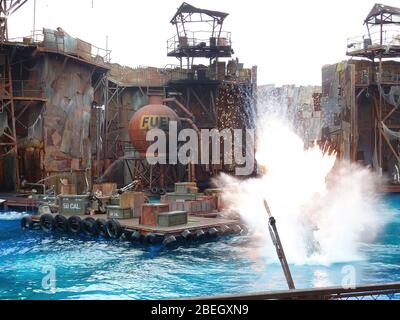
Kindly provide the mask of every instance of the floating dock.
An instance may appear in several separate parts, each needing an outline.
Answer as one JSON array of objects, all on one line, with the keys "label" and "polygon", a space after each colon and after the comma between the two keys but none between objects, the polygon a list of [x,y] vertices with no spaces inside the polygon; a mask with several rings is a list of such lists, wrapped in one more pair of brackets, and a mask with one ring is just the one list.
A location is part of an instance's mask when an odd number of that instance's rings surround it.
[{"label": "floating dock", "polygon": [[63,232],[73,234],[82,234],[93,237],[102,237],[106,238],[119,239],[151,245],[162,244],[166,247],[173,247],[187,243],[213,240],[219,237],[234,235],[238,236],[247,234],[247,228],[241,221],[218,218],[212,218],[189,216],[187,224],[167,227],[155,226],[149,226],[140,224],[138,218],[123,220],[110,219],[106,214],[100,214],[92,216],[87,215],[67,216],[60,214],[41,214],[27,217],[21,221],[22,228],[26,230],[42,230],[49,233],[56,232]]}]

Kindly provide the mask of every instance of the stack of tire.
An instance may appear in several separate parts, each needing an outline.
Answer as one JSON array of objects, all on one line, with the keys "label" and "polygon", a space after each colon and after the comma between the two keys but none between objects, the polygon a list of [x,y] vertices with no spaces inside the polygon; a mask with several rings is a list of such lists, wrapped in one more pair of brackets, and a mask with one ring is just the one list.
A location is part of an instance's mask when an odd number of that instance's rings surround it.
[{"label": "stack of tire", "polygon": [[107,221],[103,219],[95,219],[91,217],[88,217],[84,219],[78,216],[72,216],[68,218],[62,215],[43,214],[40,218],[39,222],[33,220],[31,216],[24,217],[21,221],[21,227],[25,230],[29,230],[41,228],[44,232],[50,233],[55,231],[60,232],[69,232],[73,234],[84,234],[93,237],[101,236],[106,238],[119,239],[123,233],[123,230],[118,220],[113,219]]}]

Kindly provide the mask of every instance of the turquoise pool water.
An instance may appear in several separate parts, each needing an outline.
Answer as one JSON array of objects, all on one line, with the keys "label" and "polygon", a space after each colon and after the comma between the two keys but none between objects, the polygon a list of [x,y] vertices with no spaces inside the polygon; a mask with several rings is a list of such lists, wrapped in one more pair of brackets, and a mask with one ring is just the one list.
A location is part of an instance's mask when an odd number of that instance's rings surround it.
[{"label": "turquoise pool water", "polygon": [[[23,232],[20,228],[20,220],[13,220],[13,215],[0,214],[0,299],[157,299],[256,292],[266,290],[287,289],[279,264],[268,264],[263,256],[256,256],[257,244],[246,237],[238,237],[167,251],[157,247],[143,247],[120,241],[94,240],[87,238],[45,234],[37,231]],[[363,244],[362,251],[367,260],[351,263],[356,271],[357,283],[370,283],[400,281],[400,239],[400,196],[388,196],[386,201],[395,214],[378,239],[372,244]],[[327,266],[291,266],[294,280],[298,288],[304,288],[320,286],[340,285],[343,277],[342,270],[347,263]]]}]

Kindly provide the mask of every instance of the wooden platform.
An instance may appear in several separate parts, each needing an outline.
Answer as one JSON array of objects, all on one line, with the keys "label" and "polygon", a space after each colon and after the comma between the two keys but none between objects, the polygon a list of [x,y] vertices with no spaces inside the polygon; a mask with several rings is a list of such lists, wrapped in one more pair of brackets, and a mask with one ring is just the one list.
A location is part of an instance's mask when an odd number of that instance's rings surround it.
[{"label": "wooden platform", "polygon": [[224,225],[230,226],[239,223],[239,221],[222,219],[218,218],[209,218],[189,216],[188,223],[187,225],[176,226],[172,227],[158,227],[139,225],[139,219],[127,220],[126,222],[123,220],[120,221],[121,225],[124,225],[127,229],[140,231],[144,231],[151,232],[157,234],[171,234],[180,233],[186,230],[193,231],[201,229],[205,229],[215,227],[220,227]]},{"label": "wooden platform", "polygon": [[0,199],[7,200],[4,204],[4,208],[10,208],[31,209],[35,209],[38,205],[37,201],[31,198],[29,198],[27,194],[17,193],[0,193]]}]

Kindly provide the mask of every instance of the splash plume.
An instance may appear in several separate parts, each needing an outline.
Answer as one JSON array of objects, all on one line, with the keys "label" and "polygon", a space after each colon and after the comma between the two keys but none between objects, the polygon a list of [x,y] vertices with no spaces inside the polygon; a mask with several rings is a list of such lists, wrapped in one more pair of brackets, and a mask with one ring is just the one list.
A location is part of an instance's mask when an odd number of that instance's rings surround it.
[{"label": "splash plume", "polygon": [[363,259],[359,249],[363,241],[372,241],[384,222],[379,212],[379,202],[375,190],[378,180],[369,170],[350,163],[338,161],[335,153],[315,145],[306,149],[301,138],[297,136],[285,120],[275,116],[270,116],[261,120],[258,126],[258,140],[256,154],[256,159],[263,173],[260,177],[246,180],[239,180],[231,176],[223,175],[216,180],[217,185],[224,188],[224,201],[230,209],[238,213],[253,229],[261,242],[266,244],[263,249],[271,260],[276,260],[275,252],[267,233],[267,217],[262,200],[267,200],[276,219],[289,263],[302,264],[328,264]]}]

